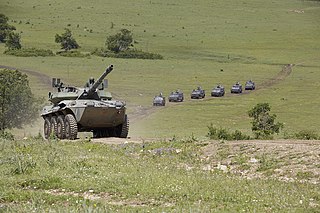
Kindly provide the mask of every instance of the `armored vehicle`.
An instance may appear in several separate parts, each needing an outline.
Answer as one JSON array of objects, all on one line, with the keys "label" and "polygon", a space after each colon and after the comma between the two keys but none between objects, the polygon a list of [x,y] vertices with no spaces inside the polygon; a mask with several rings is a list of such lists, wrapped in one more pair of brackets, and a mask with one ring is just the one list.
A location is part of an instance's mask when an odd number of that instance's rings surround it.
[{"label": "armored vehicle", "polygon": [[182,92],[178,90],[174,91],[176,92],[171,92],[171,94],[169,96],[169,102],[181,102],[185,99],[184,98],[183,92]]},{"label": "armored vehicle", "polygon": [[165,98],[162,94],[161,92],[159,95],[155,96],[153,102],[153,106],[165,106],[166,100],[165,102]]},{"label": "armored vehicle", "polygon": [[126,138],[129,130],[129,122],[126,113],[126,106],[125,102],[114,100],[113,101],[110,92],[105,91],[104,89],[107,83],[104,79],[113,69],[113,65],[110,65],[98,79],[96,82],[91,77],[84,87],[64,86],[60,79],[52,79],[52,85],[57,91],[53,93],[49,92],[49,101],[53,104],[44,107],[41,115],[44,120],[44,137],[47,138],[52,134],[61,139],[77,139],[77,132],[93,132],[93,137],[115,137]]},{"label": "armored vehicle", "polygon": [[238,81],[237,83],[233,85],[231,89],[231,93],[242,93],[242,86]]},{"label": "armored vehicle", "polygon": [[220,97],[224,96],[225,92],[225,90],[223,86],[221,85],[217,85],[211,92],[211,96]]},{"label": "armored vehicle", "polygon": [[245,86],[245,90],[255,90],[255,83],[251,80],[250,80],[246,82]]},{"label": "armored vehicle", "polygon": [[199,86],[198,85],[197,89],[193,89],[192,93],[191,94],[191,99],[201,99],[205,97],[205,90],[204,90]]}]

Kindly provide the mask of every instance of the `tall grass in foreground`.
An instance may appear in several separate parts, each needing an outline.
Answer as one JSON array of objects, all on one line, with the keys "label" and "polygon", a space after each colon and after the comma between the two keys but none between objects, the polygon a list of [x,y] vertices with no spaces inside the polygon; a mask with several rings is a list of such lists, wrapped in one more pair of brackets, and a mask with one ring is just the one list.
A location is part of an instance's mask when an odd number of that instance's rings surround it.
[{"label": "tall grass in foreground", "polygon": [[174,139],[168,142],[155,142],[143,144],[135,144],[107,145],[91,143],[87,141],[74,142],[33,140],[17,141],[0,140],[0,211],[24,212],[29,211],[79,211],[83,212],[94,211],[148,211],[159,212],[176,210],[181,211],[201,212],[206,211],[248,211],[252,212],[279,211],[301,211],[305,210],[316,211],[320,201],[319,186],[306,183],[290,183],[269,179],[244,179],[240,177],[214,168],[208,170],[208,163],[202,156],[201,147],[205,145],[193,138],[182,140]]}]

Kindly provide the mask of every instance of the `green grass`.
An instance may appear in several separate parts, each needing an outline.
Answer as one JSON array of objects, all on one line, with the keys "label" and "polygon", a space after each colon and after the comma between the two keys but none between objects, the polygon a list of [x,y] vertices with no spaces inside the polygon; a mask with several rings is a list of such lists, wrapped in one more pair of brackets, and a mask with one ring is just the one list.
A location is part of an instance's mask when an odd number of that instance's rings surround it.
[{"label": "green grass", "polygon": [[[320,16],[320,3],[315,1],[286,0],[278,2],[252,0],[244,2],[203,0],[195,4],[192,0],[164,1],[157,0],[149,1],[110,1],[106,3],[102,0],[91,3],[84,1],[28,1],[14,0],[9,2],[0,2],[1,11],[8,16],[22,37],[22,45],[28,48],[32,47],[59,51],[59,44],[54,43],[54,36],[63,32],[65,27],[69,28],[80,45],[84,54],[103,46],[107,37],[124,28],[131,30],[136,41],[135,47],[144,51],[158,53],[164,56],[164,60],[146,60],[105,58],[90,56],[84,58],[54,57],[38,57],[24,58],[5,55],[1,54],[5,49],[4,44],[0,45],[0,64],[38,71],[51,77],[59,77],[69,84],[82,86],[90,76],[98,77],[108,64],[115,64],[115,70],[109,76],[110,90],[116,98],[127,101],[129,118],[140,108],[147,109],[151,108],[153,97],[161,91],[167,96],[172,91],[178,88],[185,92],[186,102],[181,104],[171,104],[159,110],[146,110],[145,115],[152,111],[152,115],[131,122],[130,135],[134,137],[170,137],[174,135],[184,137],[193,134],[200,137],[206,135],[208,125],[227,127],[233,130],[237,129],[250,134],[250,121],[246,112],[259,102],[269,102],[273,113],[278,114],[278,120],[285,123],[286,132],[293,133],[307,128],[317,133],[319,111],[317,106],[320,100],[319,84],[315,79],[319,79],[320,58],[319,54],[320,40],[320,27],[318,23]],[[249,79],[255,80],[257,87],[277,75],[281,70],[283,64],[296,64],[290,76],[272,87],[265,88],[247,95],[219,98],[209,98],[205,101],[190,101],[189,96],[192,89],[200,84],[208,93],[218,83],[223,83],[228,93],[231,85],[237,81],[244,82]],[[31,85],[37,95],[47,97],[48,88],[39,83],[37,79],[31,76]]]},{"label": "green grass", "polygon": [[[64,211],[88,211],[92,209],[98,211],[106,210],[119,211],[151,211],[155,212],[172,211],[219,211],[256,211],[261,212],[270,211],[275,212],[288,211],[315,211],[320,202],[319,191],[319,186],[306,183],[288,183],[270,179],[258,179],[248,180],[229,173],[222,173],[216,169],[208,171],[202,169],[208,162],[201,160],[201,143],[189,140],[174,140],[170,142],[155,142],[144,144],[134,144],[108,145],[91,143],[84,141],[72,142],[32,140],[20,141],[0,141],[0,149],[2,154],[0,158],[0,210],[12,212],[63,210]],[[298,177],[302,179],[307,175],[303,174]],[[248,160],[241,160],[239,164],[243,163]],[[21,166],[28,169],[19,170]],[[247,159],[244,154],[240,158]]]}]

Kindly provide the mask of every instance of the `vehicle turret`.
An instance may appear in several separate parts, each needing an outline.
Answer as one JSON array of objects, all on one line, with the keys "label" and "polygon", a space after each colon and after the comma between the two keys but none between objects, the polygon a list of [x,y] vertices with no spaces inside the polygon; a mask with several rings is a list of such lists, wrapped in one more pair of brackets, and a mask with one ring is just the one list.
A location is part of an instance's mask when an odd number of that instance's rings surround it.
[{"label": "vehicle turret", "polygon": [[76,139],[78,132],[92,132],[92,136],[95,138],[104,137],[115,137],[126,138],[129,130],[129,121],[126,112],[126,104],[124,101],[116,100],[111,100],[112,98],[111,93],[104,90],[107,85],[105,78],[113,69],[113,65],[109,65],[95,83],[93,78],[90,78],[84,87],[64,86],[60,79],[53,79],[52,86],[58,90],[54,93],[49,92],[49,100],[52,104],[43,108],[41,115],[44,120],[44,137],[48,138],[52,135],[60,139]]},{"label": "vehicle turret", "polygon": [[[57,92],[52,92],[54,93],[49,92],[49,101],[56,105],[60,102],[64,100],[70,100],[89,99],[100,100],[102,99],[107,100],[111,100],[112,97],[110,93],[102,90],[107,86],[103,83],[103,81],[108,74],[113,70],[113,65],[109,65],[106,69],[96,82],[95,83],[93,78],[90,78],[85,87],[80,87],[66,86],[66,88],[59,78],[58,79],[54,78],[52,80],[52,86],[56,88],[57,88]],[[97,91],[97,90],[100,85],[99,91]]]}]

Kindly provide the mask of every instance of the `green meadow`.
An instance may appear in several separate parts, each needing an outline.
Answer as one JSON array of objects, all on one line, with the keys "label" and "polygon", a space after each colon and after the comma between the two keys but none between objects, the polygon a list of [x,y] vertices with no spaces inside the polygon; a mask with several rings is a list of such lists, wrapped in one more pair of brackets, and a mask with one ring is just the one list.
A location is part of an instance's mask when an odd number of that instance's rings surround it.
[{"label": "green meadow", "polygon": [[[59,51],[59,45],[54,42],[54,35],[63,33],[66,27],[70,29],[81,47],[80,51],[86,53],[104,46],[107,36],[114,34],[124,27],[133,33],[135,49],[161,54],[164,60],[119,59],[90,56],[83,58],[76,58],[56,56],[50,57],[15,57],[2,54],[5,49],[4,43],[0,45],[0,64],[28,70],[33,70],[51,77],[61,77],[67,84],[82,86],[90,76],[98,77],[108,64],[114,64],[115,68],[109,77],[109,88],[115,99],[127,101],[129,120],[132,116],[129,135],[133,137],[187,137],[191,135],[201,137],[206,135],[208,125],[221,126],[233,130],[237,129],[250,134],[251,126],[247,111],[259,102],[269,102],[272,113],[277,114],[277,120],[286,124],[283,132],[290,134],[305,129],[318,132],[320,112],[318,105],[320,98],[319,82],[320,54],[320,5],[319,1],[302,1],[298,0],[268,1],[253,0],[243,1],[202,0],[196,2],[191,0],[163,1],[158,0],[122,1],[59,1],[12,0],[0,2],[1,12],[10,18],[10,23],[17,28],[16,32],[21,34],[22,47],[34,47]],[[169,103],[165,107],[152,108],[153,97],[161,91],[166,96],[175,89],[182,89],[187,100],[181,104]],[[230,95],[230,88],[237,80],[243,84],[250,79],[256,82],[258,90],[244,95]],[[37,96],[46,97],[50,87],[35,76],[30,76],[31,86]],[[265,84],[276,77],[286,64],[294,64],[292,73],[274,84]],[[228,96],[221,98],[210,98],[210,91],[218,83],[224,84]],[[199,85],[203,86],[207,93],[205,100],[190,100],[190,92]]]},{"label": "green meadow", "polygon": [[[8,0],[0,2],[0,12],[11,18],[9,24],[14,25],[21,36],[22,47],[48,49],[55,52],[60,51],[60,45],[54,42],[55,35],[63,33],[65,28],[70,28],[83,53],[89,53],[95,49],[104,47],[106,38],[124,28],[133,32],[134,47],[142,51],[161,54],[164,60],[153,60],[105,58],[92,55],[85,57],[16,57],[3,54],[6,48],[4,44],[0,44],[0,65],[27,70],[32,90],[37,97],[47,98],[52,77],[60,78],[68,85],[83,86],[89,77],[98,77],[110,63],[115,67],[109,77],[109,89],[115,99],[126,101],[130,125],[129,138],[119,142],[94,140],[89,138],[72,141],[51,139],[44,141],[41,136],[43,121],[39,114],[38,122],[21,130],[14,130],[16,141],[0,140],[0,212],[319,212],[320,199],[319,190],[319,141],[211,141],[206,137],[209,125],[225,128],[231,131],[238,130],[252,136],[248,111],[258,103],[265,102],[270,104],[272,113],[277,114],[277,121],[283,122],[285,127],[275,138],[284,138],[303,130],[311,131],[319,135],[320,101],[320,0],[288,0],[274,1],[252,0],[173,0],[97,0],[93,1],[75,0],[64,1],[60,0]],[[183,90],[186,100],[181,103],[169,103],[164,107],[152,107],[153,97],[161,92],[166,96],[176,89]],[[244,85],[248,79],[255,81],[257,90],[238,95],[229,93],[231,86],[238,81]],[[190,92],[199,85],[207,91],[204,100],[190,100]],[[218,84],[224,84],[227,96],[220,98],[210,97],[211,89]],[[292,71],[284,74],[283,67],[292,64]]]}]

